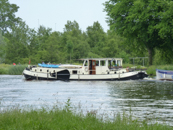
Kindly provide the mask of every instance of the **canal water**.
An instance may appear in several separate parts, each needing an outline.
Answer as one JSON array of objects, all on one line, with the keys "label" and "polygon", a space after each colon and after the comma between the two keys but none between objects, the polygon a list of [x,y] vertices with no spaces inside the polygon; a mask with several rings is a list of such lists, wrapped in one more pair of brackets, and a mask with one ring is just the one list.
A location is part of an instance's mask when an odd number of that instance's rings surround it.
[{"label": "canal water", "polygon": [[78,110],[83,111],[83,113],[87,113],[88,111],[97,112],[97,114],[107,115],[111,119],[115,114],[120,113],[131,114],[134,119],[143,120],[147,120],[152,123],[154,122],[165,123],[169,125],[173,126],[173,82],[167,81],[159,81],[154,79],[150,79],[131,81],[133,80],[125,81],[72,81],[68,82],[58,81],[38,81],[34,80],[30,81],[26,81],[23,76],[19,75],[15,76],[11,75],[0,75],[0,110],[18,107],[25,108],[31,107],[34,109],[39,109],[43,107],[52,108],[50,107],[56,106],[63,107],[67,102],[69,98],[70,100],[71,106],[76,108]]}]

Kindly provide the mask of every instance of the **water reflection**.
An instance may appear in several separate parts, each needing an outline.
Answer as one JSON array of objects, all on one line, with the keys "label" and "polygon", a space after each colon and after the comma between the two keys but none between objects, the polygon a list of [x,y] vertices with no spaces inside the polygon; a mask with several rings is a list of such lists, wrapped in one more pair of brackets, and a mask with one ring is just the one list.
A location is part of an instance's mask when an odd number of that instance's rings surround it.
[{"label": "water reflection", "polygon": [[115,82],[109,83],[110,96],[111,96],[115,99],[110,102],[110,103],[112,107],[116,107],[118,103],[118,107],[122,110],[129,112],[131,111],[135,117],[136,117],[143,120],[147,118],[153,121],[157,120],[162,122],[163,121],[172,125],[173,115],[173,104],[172,99],[173,93],[173,82],[150,81],[148,81],[142,80],[140,81],[135,81]]},{"label": "water reflection", "polygon": [[141,120],[146,119],[153,121],[164,122],[168,123],[169,125],[173,125],[173,98],[172,100],[173,92],[173,82],[168,82],[152,80],[125,81],[112,81],[108,82],[102,81],[98,82],[82,81],[73,81],[69,82],[55,81],[25,81],[23,76],[0,75],[0,97],[1,101],[0,108],[1,110],[7,108],[12,107],[17,105],[22,106],[32,106],[36,108],[46,107],[50,107],[59,104],[64,105],[66,101],[70,98],[73,105],[79,108],[79,107],[85,112],[89,110],[99,110],[100,113],[106,113],[111,115],[111,113],[122,113],[125,111],[128,115],[131,111],[132,116]]}]

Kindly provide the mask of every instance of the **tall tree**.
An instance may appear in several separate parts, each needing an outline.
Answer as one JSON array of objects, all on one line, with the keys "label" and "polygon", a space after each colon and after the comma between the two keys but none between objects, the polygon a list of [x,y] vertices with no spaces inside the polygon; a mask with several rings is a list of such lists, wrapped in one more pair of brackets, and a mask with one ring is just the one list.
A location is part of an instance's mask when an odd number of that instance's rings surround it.
[{"label": "tall tree", "polygon": [[30,43],[30,31],[31,31],[27,25],[26,26],[25,22],[20,22],[18,26],[14,26],[12,27],[12,31],[10,34],[9,32],[5,35],[8,39],[9,41],[7,42],[6,51],[6,63],[17,62],[23,62],[24,63],[28,62],[28,59],[27,59],[24,61],[22,60],[25,58],[28,58],[29,54],[29,50],[28,47]]},{"label": "tall tree", "polygon": [[8,31],[8,29],[12,29],[12,26],[17,25],[20,20],[20,18],[15,16],[15,14],[18,10],[19,7],[18,6],[14,4],[11,4],[7,1],[9,0],[0,0],[0,28],[2,32],[2,35]]},{"label": "tall tree", "polygon": [[104,47],[106,40],[106,34],[103,29],[99,22],[97,22],[99,21],[95,22],[94,21],[93,26],[91,26],[87,27],[87,31],[86,31],[88,38],[87,40],[89,44],[92,49],[92,52],[101,56],[105,56],[104,55],[102,51],[103,46]]},{"label": "tall tree", "polygon": [[[90,51],[89,46],[89,45],[86,40],[87,37],[85,33],[82,33],[81,28],[80,30],[78,23],[76,21],[70,22],[72,21],[67,21],[67,24],[65,25],[64,32],[62,35],[62,42],[65,48],[64,47],[64,52],[69,52],[65,54],[69,57],[71,53],[71,57],[72,61],[73,59],[77,59],[82,58],[87,56],[89,51]],[[73,50],[73,53],[70,52]]]},{"label": "tall tree", "polygon": [[5,60],[6,53],[5,49],[6,47],[6,42],[9,40],[3,36],[2,37],[2,33],[0,29],[0,63],[4,62]]},{"label": "tall tree", "polygon": [[168,5],[168,0],[139,0],[109,0],[109,1],[105,3],[105,11],[106,11],[108,16],[109,16],[108,22],[110,25],[111,30],[115,31],[120,35],[125,37],[130,40],[136,40],[139,45],[144,46],[147,48],[149,56],[149,65],[152,65],[152,59],[154,52],[154,48],[163,48],[164,45],[165,47],[165,42],[163,37],[160,36],[158,27],[157,26],[163,19],[163,18],[160,14],[160,12],[165,12],[166,10],[165,4],[166,5]]}]

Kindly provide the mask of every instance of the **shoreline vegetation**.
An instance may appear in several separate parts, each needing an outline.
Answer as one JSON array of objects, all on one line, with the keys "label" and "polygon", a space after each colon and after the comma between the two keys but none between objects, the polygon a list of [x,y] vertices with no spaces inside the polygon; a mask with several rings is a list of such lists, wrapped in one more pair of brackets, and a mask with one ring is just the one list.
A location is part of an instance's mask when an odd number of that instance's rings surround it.
[{"label": "shoreline vegetation", "polygon": [[[125,64],[124,63],[123,68],[129,67],[130,68],[135,67],[137,69],[142,69],[146,70],[147,74],[151,77],[157,76],[156,75],[156,69],[167,70],[173,70],[173,65],[154,65],[147,67],[141,66],[139,65]],[[23,70],[29,65],[24,64],[26,65],[14,65],[4,64],[0,64],[0,74],[16,75],[22,75]]]},{"label": "shoreline vegetation", "polygon": [[88,113],[84,114],[80,107],[75,109],[80,109],[82,111],[78,112],[77,112],[72,109],[74,109],[71,105],[70,99],[66,102],[64,107],[61,107],[57,105],[53,106],[51,109],[42,107],[41,109],[33,109],[31,105],[31,107],[27,106],[25,110],[25,106],[22,110],[19,106],[15,106],[11,108],[7,108],[6,110],[0,110],[0,123],[1,129],[28,130],[32,129],[51,130],[59,129],[60,130],[68,130],[72,129],[79,130],[129,130],[136,130],[134,129],[141,130],[170,130],[173,128],[172,127],[164,123],[160,124],[156,121],[156,122],[152,124],[146,119],[142,121],[140,121],[137,119],[133,119],[133,118],[132,114],[128,115],[124,113],[121,115],[120,113],[114,114],[114,115],[113,119],[105,118],[104,119],[104,115],[107,116],[107,114],[106,113],[99,116],[96,110],[87,111],[87,112]]}]

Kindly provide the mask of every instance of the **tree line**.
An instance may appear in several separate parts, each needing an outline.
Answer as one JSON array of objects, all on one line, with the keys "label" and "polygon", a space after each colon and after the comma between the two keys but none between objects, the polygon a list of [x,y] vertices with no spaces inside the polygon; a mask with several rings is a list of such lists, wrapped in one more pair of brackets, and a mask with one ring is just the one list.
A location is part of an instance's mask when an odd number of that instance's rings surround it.
[{"label": "tree line", "polygon": [[[65,24],[63,32],[54,31],[50,28],[46,28],[45,26],[41,25],[37,30],[29,28],[29,27],[22,19],[15,16],[15,14],[18,10],[18,6],[14,4],[10,4],[7,0],[0,0],[0,63],[12,64],[14,62],[16,63],[27,64],[30,60],[31,64],[36,64],[41,62],[62,63],[73,63],[76,59],[85,58],[113,57],[122,58],[124,63],[132,63],[131,57],[149,57],[149,60],[145,61],[149,64],[169,64],[173,63],[171,56],[172,52],[171,39],[172,41],[171,29],[167,31],[159,30],[163,23],[159,25],[159,21],[158,17],[154,19],[150,17],[154,14],[147,14],[146,18],[142,22],[143,13],[137,13],[143,10],[137,8],[140,4],[140,0],[132,0],[132,5],[137,4],[135,9],[131,8],[129,0],[124,3],[120,0],[118,4],[116,0],[110,0],[105,3],[105,10],[109,16],[108,21],[110,28],[107,32],[104,32],[103,28],[98,21],[94,22],[93,25],[87,27],[85,32],[81,30],[77,21],[69,21]],[[151,10],[156,13],[160,13],[160,4],[152,5],[150,2]],[[138,59],[138,60],[134,62],[142,65],[142,59]],[[141,6],[145,11],[146,5],[144,1]],[[157,7],[154,6],[158,6],[159,10],[153,10]],[[166,21],[169,25],[172,21]],[[149,21],[147,25],[147,17]],[[128,4],[129,9],[126,8]],[[157,27],[154,26],[156,23]],[[158,31],[163,31],[162,33]],[[155,24],[153,23],[157,21]],[[135,16],[131,15],[134,14]]]}]

